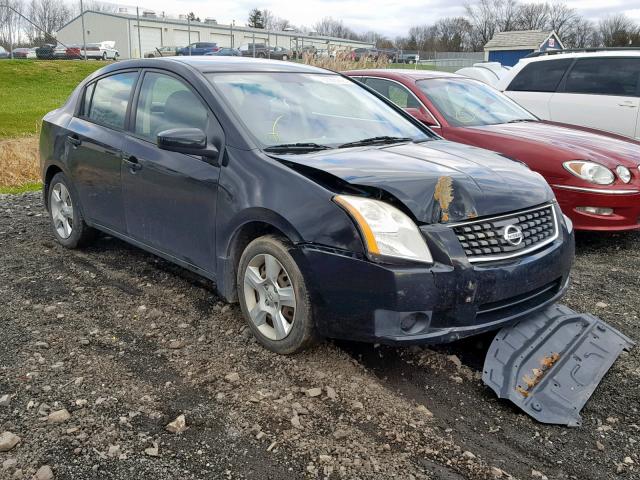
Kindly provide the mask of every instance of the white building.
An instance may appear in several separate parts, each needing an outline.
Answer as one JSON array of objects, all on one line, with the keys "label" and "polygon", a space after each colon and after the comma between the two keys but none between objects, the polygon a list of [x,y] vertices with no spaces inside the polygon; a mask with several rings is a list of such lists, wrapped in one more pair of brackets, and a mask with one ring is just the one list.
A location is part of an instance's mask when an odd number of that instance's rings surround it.
[{"label": "white building", "polygon": [[[246,43],[261,43],[293,49],[299,49],[306,46],[313,46],[319,50],[324,49],[339,51],[362,47],[372,47],[370,43],[330,37],[305,35],[290,31],[269,31],[262,29],[216,24],[214,19],[208,19],[204,22],[188,21],[186,17],[177,19],[160,16],[148,11],[140,11],[138,15],[123,11],[116,13],[85,11],[84,18],[86,43],[96,43],[104,41],[114,41],[122,59],[139,58],[161,46],[172,46],[183,47],[195,42],[215,42],[221,47],[232,47],[237,48]],[[82,29],[82,17],[78,16],[70,21],[57,32],[56,38],[65,45],[82,44],[83,40]]]}]

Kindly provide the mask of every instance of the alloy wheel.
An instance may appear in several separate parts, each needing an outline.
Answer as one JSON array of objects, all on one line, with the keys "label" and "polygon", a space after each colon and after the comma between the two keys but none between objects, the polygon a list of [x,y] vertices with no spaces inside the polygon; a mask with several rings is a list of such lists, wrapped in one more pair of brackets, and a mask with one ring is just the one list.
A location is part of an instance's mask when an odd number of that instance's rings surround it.
[{"label": "alloy wheel", "polygon": [[295,315],[296,303],[295,293],[288,273],[281,263],[273,256],[269,254],[259,254],[252,258],[247,267],[244,274],[244,295],[247,309],[251,320],[255,326],[266,338],[277,341],[286,338],[291,331]]},{"label": "alloy wheel", "polygon": [[62,183],[58,183],[53,186],[50,201],[51,216],[53,220],[54,227],[57,233],[61,238],[66,239],[71,236],[73,229],[73,206],[70,194],[66,186]]}]

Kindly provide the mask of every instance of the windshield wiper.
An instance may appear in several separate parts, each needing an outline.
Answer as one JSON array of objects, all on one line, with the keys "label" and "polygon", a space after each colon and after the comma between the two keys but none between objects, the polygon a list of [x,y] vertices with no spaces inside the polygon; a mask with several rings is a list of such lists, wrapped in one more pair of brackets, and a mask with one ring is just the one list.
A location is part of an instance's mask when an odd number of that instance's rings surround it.
[{"label": "windshield wiper", "polygon": [[337,148],[344,148],[351,147],[372,145],[383,144],[389,144],[413,141],[413,138],[407,137],[381,136],[367,138],[342,144]]},{"label": "windshield wiper", "polygon": [[506,123],[514,123],[529,122],[533,122],[537,120],[531,119],[512,119],[514,120],[510,120]]},{"label": "windshield wiper", "polygon": [[303,153],[324,150],[332,148],[328,146],[310,142],[300,143],[295,143],[283,144],[275,145],[264,148],[264,151],[268,152],[279,153]]}]

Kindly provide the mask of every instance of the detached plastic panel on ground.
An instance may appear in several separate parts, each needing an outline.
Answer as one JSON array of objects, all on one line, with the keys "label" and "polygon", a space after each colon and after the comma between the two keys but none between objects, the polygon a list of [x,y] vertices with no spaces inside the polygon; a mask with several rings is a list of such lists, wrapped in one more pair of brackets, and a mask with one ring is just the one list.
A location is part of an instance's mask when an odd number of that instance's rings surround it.
[{"label": "detached plastic panel on ground", "polygon": [[556,304],[498,332],[489,349],[484,364],[483,381],[501,398],[509,399],[534,419],[544,423],[577,426],[581,424],[580,412],[606,373],[624,350],[628,350],[635,344],[630,339],[595,316],[578,313],[565,306]]}]

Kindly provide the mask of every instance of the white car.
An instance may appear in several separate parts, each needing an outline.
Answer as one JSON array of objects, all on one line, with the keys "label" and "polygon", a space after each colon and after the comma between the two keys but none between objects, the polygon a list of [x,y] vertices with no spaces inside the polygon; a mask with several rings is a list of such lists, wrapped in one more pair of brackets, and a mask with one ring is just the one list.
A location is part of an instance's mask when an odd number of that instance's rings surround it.
[{"label": "white car", "polygon": [[627,49],[545,54],[521,60],[501,78],[496,87],[527,109],[542,119],[600,129],[640,140],[640,50]]},{"label": "white car", "polygon": [[[87,48],[86,55],[88,59],[106,60],[110,59],[113,60],[117,60],[119,53],[115,48],[115,41],[102,41],[104,42],[87,44]],[[81,50],[81,55],[83,55],[83,51]]]},{"label": "white car", "polygon": [[501,65],[499,62],[479,62],[470,67],[464,67],[456,71],[455,73],[469,77],[480,81],[491,86],[495,87],[503,76],[509,71],[511,67]]}]

